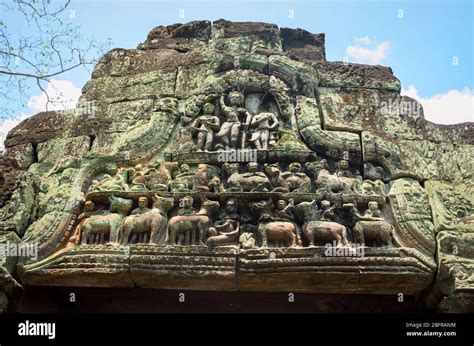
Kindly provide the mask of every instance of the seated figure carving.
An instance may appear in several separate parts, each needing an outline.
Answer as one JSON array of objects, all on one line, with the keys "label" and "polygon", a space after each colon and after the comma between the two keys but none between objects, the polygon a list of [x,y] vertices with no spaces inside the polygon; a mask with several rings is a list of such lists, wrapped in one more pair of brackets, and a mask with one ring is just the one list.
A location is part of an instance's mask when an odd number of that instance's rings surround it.
[{"label": "seated figure carving", "polygon": [[147,186],[146,181],[147,177],[142,165],[140,164],[139,164],[129,171],[129,175],[131,179],[131,190],[134,191],[139,191],[146,190]]},{"label": "seated figure carving", "polygon": [[191,171],[188,164],[182,164],[180,167],[180,172],[169,184],[172,192],[190,192],[194,181],[195,173]]},{"label": "seated figure carving", "polygon": [[173,172],[178,168],[177,162],[161,162],[157,169],[153,167],[148,169],[144,174],[136,177],[132,179],[132,190],[134,189],[133,187],[136,183],[145,185],[147,189],[163,191],[168,191],[168,185],[171,181]]},{"label": "seated figure carving", "polygon": [[208,233],[208,238],[206,242],[208,246],[213,247],[219,246],[232,245],[236,243],[239,238],[239,234],[240,216],[237,212],[238,207],[236,199],[230,199],[226,202],[225,211],[220,216],[220,221],[216,222],[214,226],[209,228]]},{"label": "seated figure carving", "polygon": [[338,167],[336,171],[336,175],[339,177],[351,178],[355,178],[358,174],[358,172],[357,171],[355,175],[350,169],[350,165],[348,160],[343,159],[339,161],[337,165]]},{"label": "seated figure carving", "polygon": [[216,176],[212,177],[208,184],[208,187],[210,192],[219,193],[225,192],[224,186],[223,185],[219,176]]},{"label": "seated figure carving", "polygon": [[100,181],[96,180],[93,181],[89,189],[89,192],[106,191],[125,191],[129,189],[126,176],[127,176],[127,172],[123,170],[119,170],[114,177],[106,173]]},{"label": "seated figure carving", "polygon": [[244,192],[270,191],[269,190],[271,187],[270,181],[264,173],[259,171],[259,167],[258,163],[254,162],[249,162],[247,165],[247,173],[240,174],[234,171],[228,179],[228,184],[232,186],[240,186]]},{"label": "seated figure carving", "polygon": [[222,166],[226,174],[227,178],[227,187],[226,192],[241,192],[242,188],[239,182],[240,178],[239,168],[239,164],[237,163],[224,163],[223,166]]},{"label": "seated figure carving", "polygon": [[361,189],[361,194],[367,196],[380,196],[384,197],[386,195],[384,189],[384,183],[380,180],[370,181],[372,180],[365,180],[362,182]]},{"label": "seated figure carving", "polygon": [[289,165],[289,171],[282,173],[282,177],[285,181],[291,193],[292,192],[310,192],[310,184],[311,180],[303,171],[302,173],[302,168],[301,164],[297,162],[294,162]]},{"label": "seated figure carving", "polygon": [[282,174],[280,167],[277,162],[273,164],[265,164],[264,166],[264,170],[267,175],[270,179],[271,184],[273,188],[271,192],[289,192],[289,188],[287,183],[283,177]]},{"label": "seated figure carving", "polygon": [[[340,169],[333,174],[331,174],[327,168],[318,169],[318,175],[317,173],[316,183],[319,189],[329,192],[335,192],[333,193],[342,192],[350,193],[360,191],[361,177],[357,175],[353,175],[349,170],[342,170]],[[345,168],[345,163],[341,166]],[[348,161],[343,160],[344,163]]]}]

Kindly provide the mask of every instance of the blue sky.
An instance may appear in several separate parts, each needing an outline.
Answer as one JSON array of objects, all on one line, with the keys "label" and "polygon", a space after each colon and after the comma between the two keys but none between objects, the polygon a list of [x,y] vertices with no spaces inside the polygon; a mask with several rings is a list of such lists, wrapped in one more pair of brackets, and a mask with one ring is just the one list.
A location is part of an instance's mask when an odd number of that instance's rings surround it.
[{"label": "blue sky", "polygon": [[[281,27],[299,27],[315,33],[326,32],[327,60],[345,60],[347,47],[355,43],[354,37],[366,36],[372,41],[368,48],[375,48],[377,44],[388,41],[390,46],[385,58],[379,64],[391,66],[396,75],[402,82],[402,86],[415,85],[422,96],[428,96],[454,89],[473,88],[473,1],[320,1],[316,2],[304,1],[157,1],[75,0],[71,7],[75,9],[76,19],[83,28],[84,34],[93,35],[103,40],[110,36],[115,47],[134,48],[145,39],[148,32],[155,26],[200,19],[215,20],[221,18],[238,21],[261,21],[274,23]],[[73,76],[83,84],[90,76],[77,73]],[[453,57],[458,57],[458,65],[453,65]],[[184,18],[180,17],[180,10],[184,10]],[[294,16],[289,18],[292,9]],[[354,60],[347,56],[348,61]]]},{"label": "blue sky", "polygon": [[[113,47],[136,48],[137,44],[144,41],[149,31],[156,26],[201,19],[214,20],[221,18],[236,21],[260,21],[274,23],[281,27],[301,28],[315,33],[326,32],[326,54],[328,60],[370,63],[390,66],[402,83],[403,93],[419,99],[425,109],[425,115],[428,119],[441,123],[473,121],[474,75],[473,68],[473,1],[468,0],[444,1],[347,1],[189,1],[73,0],[70,7],[72,11],[68,19],[78,24],[85,36],[93,36],[101,42],[111,37]],[[78,69],[57,78],[72,82],[75,87],[81,88],[90,77],[90,73],[83,69]],[[40,108],[30,107],[20,111],[30,115]],[[41,92],[32,88],[30,96],[39,96]]]}]

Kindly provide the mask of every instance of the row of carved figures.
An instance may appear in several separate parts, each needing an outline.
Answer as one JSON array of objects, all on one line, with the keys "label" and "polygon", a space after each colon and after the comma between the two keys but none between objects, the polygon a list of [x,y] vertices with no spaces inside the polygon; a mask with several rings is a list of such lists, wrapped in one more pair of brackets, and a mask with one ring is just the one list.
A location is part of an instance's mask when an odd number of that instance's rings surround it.
[{"label": "row of carved figures", "polygon": [[141,164],[131,169],[120,169],[114,177],[107,175],[100,180],[93,180],[88,192],[109,191],[138,191],[153,190],[177,192],[189,192],[193,191],[222,193],[223,192],[289,192],[304,193],[321,191],[358,193],[364,195],[370,195],[385,196],[384,189],[384,183],[380,180],[363,180],[356,170],[351,169],[348,160],[339,160],[337,168],[332,174],[329,170],[327,160],[323,159],[319,161],[309,162],[305,165],[305,171],[299,162],[293,162],[289,164],[287,170],[283,170],[278,163],[260,165],[256,162],[250,162],[245,165],[238,163],[225,163],[220,167],[202,163],[192,168],[187,164],[178,165],[174,162],[162,162],[158,168],[150,167],[144,168]]},{"label": "row of carved figures", "polygon": [[362,215],[353,203],[341,205],[333,204],[326,200],[321,201],[319,207],[316,200],[295,204],[293,200],[278,200],[274,203],[271,199],[254,202],[247,202],[247,210],[258,215],[255,220],[248,216],[245,210],[239,210],[239,201],[233,198],[227,200],[222,211],[218,201],[203,199],[198,210],[194,209],[194,198],[188,195],[180,199],[178,209],[169,218],[168,213],[174,206],[174,198],[155,196],[153,198],[152,209],[148,208],[148,198],[143,196],[138,199],[138,207],[131,211],[133,204],[133,200],[111,196],[109,210],[100,214],[94,213],[95,203],[86,200],[83,213],[79,217],[79,223],[71,240],[72,244],[77,245],[113,243],[124,245],[135,243],[147,243],[161,245],[201,245],[210,247],[240,244],[244,248],[252,248],[258,245],[264,247],[301,247],[303,234],[309,247],[318,243],[335,241],[338,246],[348,246],[347,228],[336,221],[336,210],[345,209],[349,211],[352,217],[354,238],[357,243],[363,244],[367,241],[376,246],[392,246],[392,234],[393,226],[385,220],[376,201],[370,201],[366,210]]},{"label": "row of carved figures", "polygon": [[252,110],[245,108],[245,95],[238,91],[231,91],[228,96],[228,104],[226,104],[225,95],[208,95],[198,115],[193,117],[185,116],[181,118],[181,126],[177,141],[178,146],[182,144],[188,145],[193,143],[193,150],[200,151],[212,151],[231,148],[235,149],[254,148],[260,150],[265,150],[274,146],[278,137],[279,120],[275,112],[262,112],[258,111],[259,106]]}]

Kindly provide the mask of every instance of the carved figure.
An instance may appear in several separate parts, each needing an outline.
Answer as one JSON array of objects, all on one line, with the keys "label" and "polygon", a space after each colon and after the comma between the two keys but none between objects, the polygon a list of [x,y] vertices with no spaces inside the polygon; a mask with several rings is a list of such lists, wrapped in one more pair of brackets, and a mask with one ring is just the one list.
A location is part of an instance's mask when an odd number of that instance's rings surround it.
[{"label": "carved figure", "polygon": [[241,246],[241,248],[246,249],[256,248],[255,247],[255,238],[253,234],[249,232],[244,232],[246,233],[242,233],[239,238],[239,242]]},{"label": "carved figure", "polygon": [[305,173],[301,172],[302,168],[300,163],[294,162],[289,165],[289,171],[283,173],[282,176],[288,186],[290,191],[295,192],[310,192],[310,179]]},{"label": "carved figure", "polygon": [[101,244],[105,243],[108,235],[109,242],[114,243],[118,243],[119,229],[124,218],[130,211],[133,204],[132,200],[111,196],[109,198],[110,204],[109,213],[102,215],[92,215],[84,221],[81,227],[81,232],[82,244]]},{"label": "carved figure", "polygon": [[210,192],[219,193],[221,193],[225,191],[220,179],[219,176],[213,176],[208,184],[208,187]]},{"label": "carved figure", "polygon": [[147,189],[146,182],[146,176],[142,165],[140,164],[139,164],[129,171],[129,175],[131,178],[131,190],[134,191],[146,190]]},{"label": "carved figure", "polygon": [[138,208],[132,210],[131,215],[139,214],[143,214],[151,210],[148,207],[148,201],[147,197],[142,197],[144,196],[138,198]]},{"label": "carved figure", "polygon": [[191,187],[193,186],[194,178],[194,174],[190,169],[189,165],[187,164],[182,164],[180,167],[180,173],[176,176],[174,180],[169,183],[171,191],[174,192],[187,192],[191,191]]},{"label": "carved figure", "polygon": [[362,183],[361,189],[361,193],[366,196],[380,196],[385,197],[384,184],[381,180],[370,181],[372,180],[364,180]]},{"label": "carved figure", "polygon": [[89,191],[123,191],[128,190],[128,185],[126,176],[128,172],[124,171],[119,171],[113,178],[110,174],[105,174],[103,178],[100,181],[94,180],[90,186]]},{"label": "carved figure", "polygon": [[282,173],[278,164],[265,164],[264,166],[264,170],[265,172],[270,178],[271,185],[273,186],[273,190],[270,192],[289,192],[289,188],[287,183],[283,177],[282,178]]},{"label": "carved figure", "polygon": [[350,165],[348,160],[343,159],[338,162],[338,168],[336,172],[336,175],[339,177],[354,178],[355,176],[350,170]]},{"label": "carved figure", "polygon": [[337,205],[335,203],[332,207],[329,201],[325,200],[324,200],[322,201],[321,202],[321,219],[325,221],[334,221],[335,216],[334,211]]},{"label": "carved figure", "polygon": [[155,195],[153,198],[153,205],[151,210],[147,208],[145,203],[143,203],[143,198],[148,202],[145,197],[140,197],[139,204],[141,199],[141,206],[133,211],[137,211],[123,220],[121,236],[119,240],[120,243],[125,245],[131,243],[139,242],[146,243],[149,235],[149,243],[164,245],[166,237],[166,228],[168,220],[167,212],[172,208],[174,201],[172,198],[165,198]]},{"label": "carved figure", "polygon": [[86,219],[90,217],[94,211],[95,205],[92,201],[85,201],[84,206],[84,211],[79,215],[77,221],[78,219],[79,223],[76,229],[76,230],[69,240],[67,247],[71,247],[76,245],[80,242],[81,230],[82,227]]},{"label": "carved figure", "polygon": [[208,183],[209,183],[207,170],[208,166],[207,164],[199,164],[196,172],[194,175],[193,187],[192,189],[193,191],[197,191],[208,192],[209,190]]},{"label": "carved figure", "polygon": [[197,137],[197,151],[211,151],[214,138],[214,132],[219,129],[220,125],[220,121],[218,117],[214,115],[215,106],[211,103],[206,103],[203,107],[203,115],[199,116],[195,121],[194,126],[195,130],[198,132]]},{"label": "carved figure", "polygon": [[333,211],[336,206],[331,206],[329,201],[323,200],[321,203],[322,207],[321,211],[317,211],[317,205],[314,200],[310,205],[308,202],[302,202],[307,204],[308,207],[312,207],[316,209],[309,217],[305,217],[305,222],[303,226],[303,232],[309,242],[309,246],[314,246],[316,240],[330,242],[334,240],[336,241],[337,246],[344,246],[348,245],[347,235],[347,231],[345,226],[332,221],[334,217]]},{"label": "carved figure", "polygon": [[[225,104],[224,96],[221,96],[220,103],[221,110],[226,119],[223,123],[219,131],[216,136],[219,142],[215,147],[221,149],[234,148],[238,148],[238,141],[242,123],[245,123],[245,127],[246,127],[251,116],[246,109],[242,107],[244,97],[243,94],[237,91],[234,91],[229,94],[230,107]],[[243,149],[246,141],[245,137],[246,129],[244,128],[241,144],[239,148]],[[239,118],[245,117],[244,122]]]},{"label": "carved figure", "polygon": [[229,245],[235,244],[239,236],[239,221],[240,217],[237,213],[237,203],[235,199],[231,199],[226,202],[226,211],[224,215],[224,220],[218,223],[214,227],[210,227],[208,233],[207,245],[211,247]]},{"label": "carved figure", "polygon": [[269,146],[270,136],[271,131],[274,132],[274,130],[278,128],[279,124],[278,120],[274,113],[267,112],[264,112],[253,115],[249,124],[251,136],[250,141],[257,150],[267,150]]},{"label": "carved figure", "polygon": [[355,192],[359,190],[361,182],[358,178],[339,177],[335,174],[331,174],[327,169],[321,169],[318,174],[316,183],[319,188],[327,191],[338,192],[344,191],[345,192]]},{"label": "carved figure", "polygon": [[241,174],[234,172],[228,179],[229,185],[234,186],[238,184],[245,192],[267,191],[272,187],[268,178],[263,172],[259,172],[259,167],[258,163],[254,162],[249,162],[247,165],[247,173]]},{"label": "carved figure", "polygon": [[177,245],[177,237],[178,233],[184,235],[184,245],[196,244],[196,236],[198,233],[199,239],[199,245],[206,245],[206,237],[210,224],[211,216],[219,206],[219,202],[215,201],[206,200],[202,202],[200,210],[196,213],[192,210],[193,199],[189,196],[185,196],[181,202],[183,206],[177,216],[171,218],[168,223],[169,236],[168,243],[171,245]]},{"label": "carved figure", "polygon": [[294,220],[294,216],[292,210],[294,206],[294,202],[291,198],[289,203],[288,203],[284,200],[278,200],[276,203],[276,210],[272,219],[275,220],[288,221],[292,221]]},{"label": "carved figure", "polygon": [[260,223],[258,227],[258,233],[260,238],[261,246],[264,247],[268,247],[268,241],[278,242],[278,244],[282,244],[287,247],[301,247],[301,241],[298,228],[295,223],[291,222],[281,221],[273,221],[275,222]]},{"label": "carved figure", "polygon": [[392,244],[392,234],[394,227],[389,223],[385,221],[378,207],[378,203],[374,201],[368,202],[368,208],[362,216],[357,209],[352,203],[344,204],[343,207],[350,208],[353,219],[358,220],[353,228],[356,241],[363,245],[368,240],[373,241],[376,246],[382,246],[380,245],[391,246]]},{"label": "carved figure", "polygon": [[178,169],[178,164],[175,162],[161,162],[157,171],[154,171],[147,174],[146,183],[148,188],[153,190],[168,191],[168,185],[172,180],[172,173]]}]

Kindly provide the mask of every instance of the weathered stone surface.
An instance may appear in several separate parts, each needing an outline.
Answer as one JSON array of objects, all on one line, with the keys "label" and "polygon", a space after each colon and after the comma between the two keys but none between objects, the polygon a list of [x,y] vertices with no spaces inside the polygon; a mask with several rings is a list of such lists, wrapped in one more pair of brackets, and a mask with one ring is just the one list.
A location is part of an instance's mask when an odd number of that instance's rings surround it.
[{"label": "weathered stone surface", "polygon": [[473,175],[473,163],[471,159],[474,149],[473,145],[455,145],[448,143],[436,143],[426,140],[394,140],[387,137],[381,137],[371,132],[365,131],[362,134],[362,143],[364,154],[364,163],[374,163],[383,167],[389,176],[393,178],[406,177],[414,177],[421,181],[432,179],[437,179],[449,181],[461,181],[464,179],[472,179]]},{"label": "weathered stone surface", "polygon": [[374,66],[357,64],[342,62],[317,62],[316,66],[320,76],[320,87],[352,87],[389,90],[399,92],[401,88],[400,82],[393,74],[391,68],[380,66],[378,65]]},{"label": "weathered stone surface", "polygon": [[212,29],[212,39],[239,37],[250,37],[254,45],[262,44],[266,48],[274,50],[281,50],[281,40],[279,36],[279,28],[274,24],[255,22],[232,22],[222,19],[213,22]]},{"label": "weathered stone surface", "polygon": [[293,61],[287,57],[276,55],[272,55],[269,59],[269,73],[282,80],[292,87],[295,93],[309,97],[314,97],[318,81],[317,71],[311,67],[302,63]]},{"label": "weathered stone surface", "polygon": [[83,89],[83,93],[80,100],[83,101],[90,101],[92,100],[114,102],[140,99],[153,96],[157,97],[174,96],[176,75],[176,71],[159,71],[161,70],[141,73],[130,77],[101,77],[93,79],[86,83]]},{"label": "weathered stone surface", "polygon": [[427,194],[418,181],[407,178],[402,178],[392,181],[389,193],[389,201],[396,221],[395,225],[396,231],[395,236],[398,242],[402,244],[406,247],[411,247],[419,249],[427,255],[428,260],[434,256],[436,247],[435,240],[435,232],[431,214],[431,208],[429,203]]},{"label": "weathered stone surface", "polygon": [[37,149],[37,158],[40,163],[44,162],[55,163],[59,164],[60,162],[68,157],[80,160],[89,149],[90,143],[90,138],[86,136],[80,136],[82,137],[62,138],[49,140],[38,144]]},{"label": "weathered stone surface", "polygon": [[27,173],[22,173],[15,181],[14,190],[8,202],[0,211],[0,230],[3,232],[13,232],[19,235],[23,235],[29,224],[35,220],[37,204],[36,203],[36,197],[37,183],[31,174]]},{"label": "weathered stone surface", "polygon": [[314,34],[302,29],[280,28],[280,35],[282,42],[283,51],[287,52],[287,56],[296,60],[308,60],[313,61],[320,60],[325,61],[325,33]]},{"label": "weathered stone surface", "polygon": [[148,288],[169,288],[180,287],[184,289],[227,290],[237,290],[237,247],[218,247],[213,249],[190,247],[181,247],[177,249],[172,247],[157,247],[142,245],[136,245],[131,248],[130,265],[130,276],[137,286]]},{"label": "weathered stone surface", "polygon": [[45,112],[39,113],[33,117],[28,118],[24,120],[17,126],[9,132],[5,141],[5,147],[7,148],[23,144],[31,143],[35,144],[54,138],[63,136],[68,127],[69,117],[63,115],[58,112],[51,111],[53,112]]},{"label": "weathered stone surface", "polygon": [[297,104],[297,113],[296,117],[298,122],[298,126],[301,134],[306,143],[315,151],[329,156],[335,158],[340,158],[345,157],[355,163],[360,163],[361,152],[360,143],[360,139],[358,135],[353,133],[338,131],[331,131],[323,130],[316,101],[312,99],[304,97],[298,97]]},{"label": "weathered stone surface", "polygon": [[153,29],[148,35],[146,41],[138,46],[139,49],[152,49],[163,48],[174,49],[184,51],[188,50],[189,45],[192,45],[197,40],[207,41],[209,39],[211,32],[211,23],[208,21],[194,21],[184,24],[176,24],[168,26],[159,26]]},{"label": "weathered stone surface", "polygon": [[75,110],[40,113],[26,120],[9,133],[0,165],[0,190],[3,194],[0,211],[0,234],[22,244],[38,244],[38,258],[0,259],[0,292],[16,286],[10,274],[16,269],[22,284],[103,287],[140,287],[210,290],[275,291],[357,294],[417,294],[429,288],[427,304],[442,311],[468,311],[472,309],[473,283],[472,225],[473,123],[441,126],[425,121],[421,104],[400,94],[400,82],[387,67],[325,61],[324,35],[262,23],[218,21],[202,21],[156,27],[137,49],[115,49],[104,55],[96,66]]},{"label": "weathered stone surface", "polygon": [[362,88],[346,88],[322,87],[318,89],[322,116],[324,120],[325,129],[346,131],[359,133],[364,130],[387,136],[396,140],[428,140],[436,143],[473,144],[472,140],[474,136],[472,124],[444,125],[436,125],[425,120],[422,105],[416,100],[393,91],[378,90]]},{"label": "weathered stone surface", "polygon": [[432,294],[438,296],[443,299],[439,306],[440,311],[453,312],[474,312],[474,228],[473,224],[474,206],[474,180],[467,180],[461,185],[439,181],[431,180],[425,183],[432,208],[437,240],[437,255],[439,270],[437,280]]},{"label": "weathered stone surface", "polygon": [[0,294],[0,313],[7,312],[8,304],[9,297],[21,288],[21,286],[14,277],[15,272],[19,257],[18,253],[14,253],[15,247],[20,241],[20,238],[14,233],[9,233],[5,234],[0,234],[0,245],[2,248],[0,255],[0,285],[1,289]]},{"label": "weathered stone surface", "polygon": [[[97,63],[92,74],[92,78],[130,76],[136,74],[159,70],[164,71],[174,71],[180,66],[191,66],[205,62],[213,61],[206,52],[199,53],[199,47],[186,52],[179,52],[173,49],[168,49],[164,48],[151,50],[115,49],[105,54]],[[201,49],[205,49],[206,43],[201,43]]]}]

